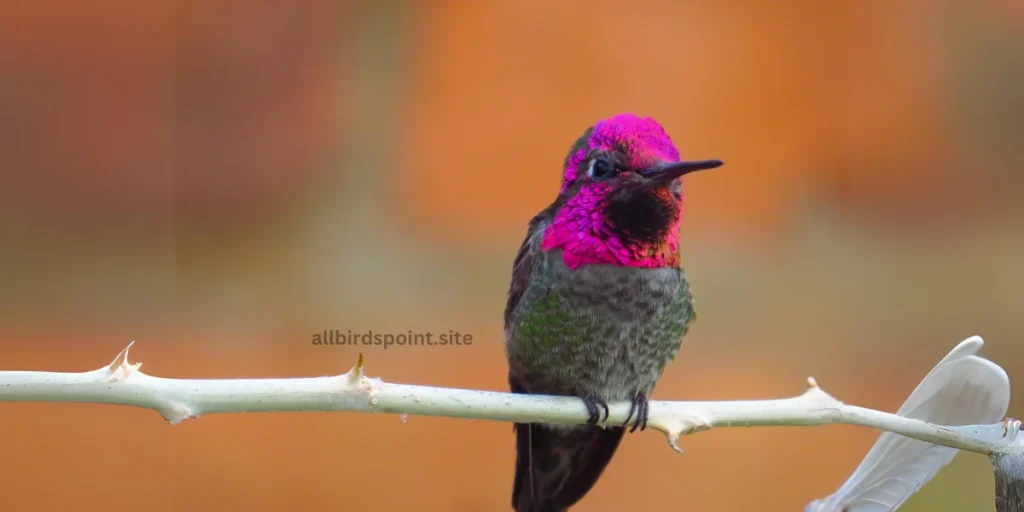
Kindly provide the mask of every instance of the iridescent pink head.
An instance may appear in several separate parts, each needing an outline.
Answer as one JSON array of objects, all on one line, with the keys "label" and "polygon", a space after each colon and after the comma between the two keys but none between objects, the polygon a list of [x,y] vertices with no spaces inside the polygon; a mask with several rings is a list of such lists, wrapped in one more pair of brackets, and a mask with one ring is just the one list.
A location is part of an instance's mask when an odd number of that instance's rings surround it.
[{"label": "iridescent pink head", "polygon": [[678,266],[678,229],[681,216],[683,196],[680,178],[686,173],[720,166],[723,162],[716,160],[681,162],[678,150],[660,124],[652,118],[641,118],[632,114],[622,114],[597,122],[578,139],[566,157],[560,194],[554,219],[545,232],[542,244],[544,251],[561,250],[566,264],[572,269],[587,264],[607,264],[643,268]]}]

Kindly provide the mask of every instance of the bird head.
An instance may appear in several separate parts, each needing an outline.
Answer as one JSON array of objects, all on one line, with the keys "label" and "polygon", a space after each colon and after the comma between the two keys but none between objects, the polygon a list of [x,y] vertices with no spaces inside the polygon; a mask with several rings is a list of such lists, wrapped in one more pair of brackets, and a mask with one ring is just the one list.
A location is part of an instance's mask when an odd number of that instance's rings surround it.
[{"label": "bird head", "polygon": [[564,163],[561,187],[554,219],[545,232],[542,246],[543,250],[562,250],[565,263],[572,269],[587,264],[609,264],[623,266],[652,268],[678,265],[678,229],[681,218],[683,199],[682,177],[691,172],[718,167],[723,163],[718,160],[681,161],[678,150],[662,126],[652,118],[642,118],[632,114],[621,114],[600,121],[586,130],[569,151]]}]

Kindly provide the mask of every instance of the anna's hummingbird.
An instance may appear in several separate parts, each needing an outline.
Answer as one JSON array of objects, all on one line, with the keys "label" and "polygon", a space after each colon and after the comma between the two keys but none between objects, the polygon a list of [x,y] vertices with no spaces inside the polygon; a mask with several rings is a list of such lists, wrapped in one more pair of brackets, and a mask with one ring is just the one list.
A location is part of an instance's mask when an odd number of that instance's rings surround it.
[{"label": "anna's hummingbird", "polygon": [[721,160],[683,162],[669,136],[656,120],[624,113],[595,123],[574,143],[564,162],[560,193],[553,203],[531,219],[527,235],[515,258],[505,314],[505,330],[511,392],[581,397],[591,416],[588,425],[516,424],[516,464],[511,506],[518,512],[550,512],[568,510],[592,488],[620,444],[626,426],[596,426],[608,413],[607,401],[631,400],[630,418],[637,417],[630,431],[646,428],[648,399],[666,364],[674,358],[694,316],[691,293],[678,258],[678,236],[683,200],[681,176],[692,171],[719,167]]}]

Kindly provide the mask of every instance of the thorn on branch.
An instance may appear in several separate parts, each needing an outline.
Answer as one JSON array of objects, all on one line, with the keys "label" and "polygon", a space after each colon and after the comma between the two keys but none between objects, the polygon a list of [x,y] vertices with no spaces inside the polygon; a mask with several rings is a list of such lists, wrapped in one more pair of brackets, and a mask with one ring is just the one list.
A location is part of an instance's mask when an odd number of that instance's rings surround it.
[{"label": "thorn on branch", "polygon": [[380,379],[367,378],[363,370],[364,366],[364,357],[362,353],[359,353],[359,357],[356,364],[345,374],[340,376],[346,387],[355,387],[365,389],[372,395],[374,390],[373,386],[375,382],[380,382]]},{"label": "thorn on branch", "polygon": [[679,454],[685,453],[678,445],[678,439],[682,436],[711,429],[712,425],[710,420],[702,415],[697,413],[690,413],[681,418],[672,418],[671,423],[653,422],[648,426],[666,433],[671,448]]},{"label": "thorn on branch", "polygon": [[365,377],[363,372],[364,360],[363,354],[360,351],[357,362],[345,375],[345,376],[350,384],[358,384],[360,380]]},{"label": "thorn on branch", "polygon": [[106,369],[109,375],[108,382],[122,382],[138,369],[142,363],[129,364],[128,357],[129,350],[134,343],[133,339],[114,359]]}]

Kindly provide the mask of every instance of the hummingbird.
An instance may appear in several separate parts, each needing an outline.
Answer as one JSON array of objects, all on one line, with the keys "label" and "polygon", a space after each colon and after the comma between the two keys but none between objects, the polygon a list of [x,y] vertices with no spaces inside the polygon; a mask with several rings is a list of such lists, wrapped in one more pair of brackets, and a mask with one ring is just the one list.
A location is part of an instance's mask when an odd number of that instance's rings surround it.
[{"label": "hummingbird", "polygon": [[[585,130],[568,152],[563,165],[560,192],[553,202],[530,220],[527,235],[515,257],[504,317],[509,386],[512,392],[580,397],[590,416],[585,425],[515,424],[516,458],[511,507],[518,512],[552,512],[569,510],[593,487],[618,448],[631,419],[635,419],[629,432],[646,429],[649,399],[666,366],[676,355],[695,315],[691,290],[679,262],[678,237],[684,197],[681,177],[687,173],[722,166],[719,160],[681,161],[678,150],[662,126],[652,118],[626,113],[601,120]],[[628,400],[632,406],[623,425],[598,424],[608,418],[608,401]]]}]

